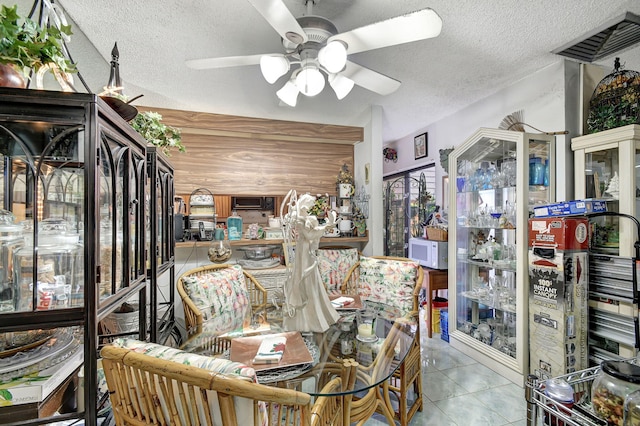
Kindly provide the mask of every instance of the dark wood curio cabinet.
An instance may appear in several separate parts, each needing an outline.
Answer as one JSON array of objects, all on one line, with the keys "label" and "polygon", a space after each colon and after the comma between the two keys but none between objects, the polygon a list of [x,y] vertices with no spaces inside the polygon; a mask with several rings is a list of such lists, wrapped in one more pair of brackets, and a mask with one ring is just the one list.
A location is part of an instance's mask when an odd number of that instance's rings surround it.
[{"label": "dark wood curio cabinet", "polygon": [[[0,424],[45,423],[53,420],[44,408],[48,393],[55,393],[61,385],[49,378],[49,373],[61,383],[77,375],[82,365],[83,382],[56,420],[83,418],[86,424],[99,424],[100,404],[108,398],[100,393],[98,384],[99,322],[127,300],[139,302],[137,338],[157,337],[156,325],[149,330],[148,317],[156,318],[156,299],[149,287],[151,265],[172,269],[173,250],[172,215],[169,200],[173,199],[173,177],[165,178],[167,194],[158,196],[147,188],[148,164],[146,141],[96,95],[33,90],[0,88],[0,148],[2,213],[0,219],[0,356],[0,382],[2,386],[0,409]],[[148,206],[147,201],[151,197],[165,197],[152,224],[159,229],[151,240],[157,248],[151,249],[146,239]],[[42,395],[38,396],[26,386],[24,375],[40,375],[49,388],[40,385]],[[155,252],[154,261],[146,258],[149,251]],[[14,356],[18,353],[26,354],[19,359]]]}]

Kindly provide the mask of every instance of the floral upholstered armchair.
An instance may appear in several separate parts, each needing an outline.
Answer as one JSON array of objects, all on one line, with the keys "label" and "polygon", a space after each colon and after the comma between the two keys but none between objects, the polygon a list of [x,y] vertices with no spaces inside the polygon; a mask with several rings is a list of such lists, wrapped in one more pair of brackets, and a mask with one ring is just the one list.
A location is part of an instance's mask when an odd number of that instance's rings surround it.
[{"label": "floral upholstered armchair", "polygon": [[358,263],[360,255],[356,248],[347,246],[325,246],[318,249],[316,253],[318,263],[318,267],[322,281],[328,293],[342,293],[342,290],[345,278],[351,269]]},{"label": "floral upholstered armchair", "polygon": [[[396,318],[405,318],[412,322],[416,330],[414,339],[407,355],[393,375],[388,386],[388,392],[395,394],[398,401],[398,410],[393,413],[402,426],[406,426],[416,412],[422,410],[422,392],[419,326],[418,322],[419,308],[419,295],[424,277],[424,272],[418,262],[408,258],[392,257],[369,257],[361,256],[359,262],[348,272],[343,284],[343,292],[347,292],[346,285],[353,285],[357,289],[357,293],[369,309],[375,310],[379,316],[392,320]],[[411,389],[414,397],[409,399]]]},{"label": "floral upholstered armchair", "polygon": [[187,271],[179,278],[177,284],[178,291],[183,303],[188,338],[191,340],[197,336],[201,339],[207,335],[212,335],[211,344],[222,346],[212,349],[211,353],[219,353],[227,348],[229,340],[223,339],[215,339],[216,336],[241,328],[256,317],[266,318],[267,292],[254,277],[239,265],[231,265],[227,264],[217,265],[213,264]]}]

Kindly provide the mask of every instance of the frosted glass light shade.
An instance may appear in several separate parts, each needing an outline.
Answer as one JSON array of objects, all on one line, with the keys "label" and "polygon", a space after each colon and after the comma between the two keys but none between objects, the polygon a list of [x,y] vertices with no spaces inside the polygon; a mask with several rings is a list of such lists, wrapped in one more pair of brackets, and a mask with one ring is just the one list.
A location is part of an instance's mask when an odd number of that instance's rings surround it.
[{"label": "frosted glass light shade", "polygon": [[282,56],[263,55],[260,59],[260,65],[261,71],[265,79],[268,83],[272,84],[276,81],[283,75],[288,72],[289,68],[289,61]]},{"label": "frosted glass light shade", "polygon": [[276,93],[279,99],[286,104],[292,107],[295,107],[297,103],[297,99],[299,91],[295,84],[290,80],[280,89]]},{"label": "frosted glass light shade", "polygon": [[350,93],[354,85],[354,81],[350,79],[339,74],[330,74],[328,78],[330,85],[336,94],[337,98],[340,100]]},{"label": "frosted glass light shade", "polygon": [[300,71],[296,77],[295,84],[298,90],[303,94],[307,96],[314,96],[320,93],[323,89],[325,85],[325,80],[321,72],[315,66],[306,66]]},{"label": "frosted glass light shade", "polygon": [[330,42],[319,51],[318,56],[318,60],[325,69],[331,73],[336,73],[340,71],[346,66],[347,54],[345,45],[339,41],[335,40]]}]

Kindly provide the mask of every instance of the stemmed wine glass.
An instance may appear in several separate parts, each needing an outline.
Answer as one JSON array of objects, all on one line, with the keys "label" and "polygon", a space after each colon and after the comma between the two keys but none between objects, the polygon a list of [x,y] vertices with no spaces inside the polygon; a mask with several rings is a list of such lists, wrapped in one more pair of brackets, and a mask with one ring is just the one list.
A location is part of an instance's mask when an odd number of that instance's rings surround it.
[{"label": "stemmed wine glass", "polygon": [[493,228],[497,228],[501,227],[500,220],[503,214],[503,211],[501,207],[498,206],[493,208],[490,212],[490,214],[493,219]]}]

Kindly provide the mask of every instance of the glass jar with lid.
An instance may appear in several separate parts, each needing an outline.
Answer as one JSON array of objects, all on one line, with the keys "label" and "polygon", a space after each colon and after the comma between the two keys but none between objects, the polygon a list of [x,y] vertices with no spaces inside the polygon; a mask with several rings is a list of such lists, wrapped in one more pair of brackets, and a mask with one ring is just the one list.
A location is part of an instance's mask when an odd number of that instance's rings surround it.
[{"label": "glass jar with lid", "polygon": [[637,390],[627,395],[624,404],[624,413],[623,417],[624,419],[623,426],[640,426],[640,390]]},{"label": "glass jar with lid", "polygon": [[0,209],[0,312],[12,311],[14,306],[13,301],[13,255],[15,251],[25,244],[22,234],[22,226],[15,223],[15,216],[9,210]]},{"label": "glass jar with lid", "polygon": [[[82,246],[79,242],[79,234],[68,231],[70,225],[64,220],[59,218],[43,219],[39,225],[37,234],[31,235],[25,234],[25,245],[14,252],[13,258],[14,278],[14,306],[16,311],[33,311],[33,293],[36,292],[36,310],[42,310],[66,308],[71,306],[72,293],[78,293],[83,284],[79,281],[83,275]],[[37,242],[34,246],[34,236]],[[34,286],[34,272],[36,277]]]},{"label": "glass jar with lid", "polygon": [[623,426],[623,421],[624,403],[628,395],[640,389],[640,366],[624,361],[604,361],[601,365],[601,370],[592,385],[591,391],[592,405],[595,412],[598,416],[607,421],[609,425]]}]

